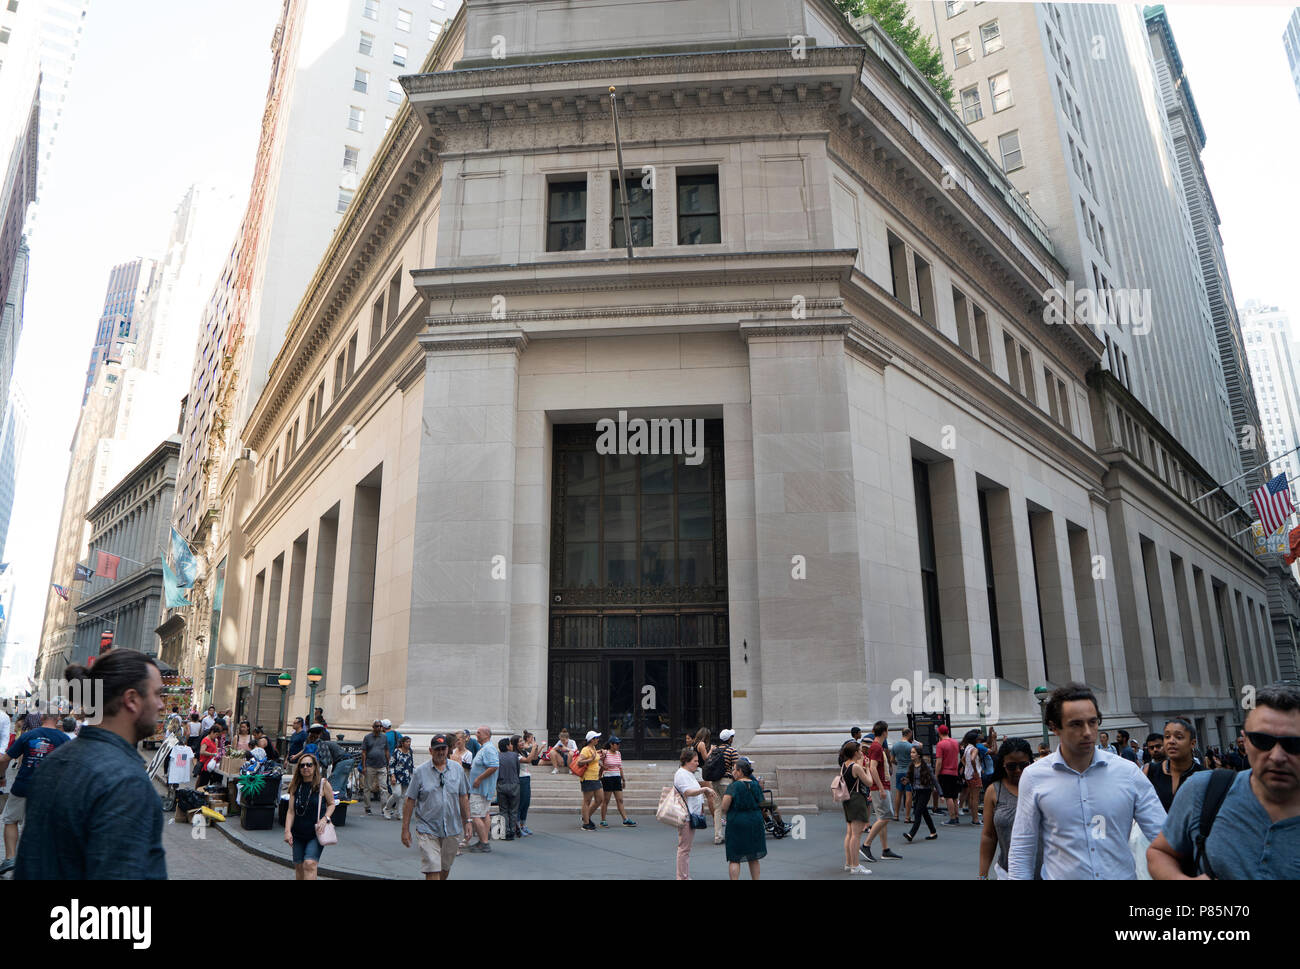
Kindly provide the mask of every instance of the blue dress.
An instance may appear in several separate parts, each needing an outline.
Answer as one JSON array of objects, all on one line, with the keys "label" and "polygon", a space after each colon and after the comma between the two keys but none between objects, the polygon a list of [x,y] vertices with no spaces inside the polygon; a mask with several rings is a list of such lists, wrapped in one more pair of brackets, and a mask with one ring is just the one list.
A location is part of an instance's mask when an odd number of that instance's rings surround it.
[{"label": "blue dress", "polygon": [[755,780],[748,779],[732,783],[727,790],[732,800],[727,816],[725,832],[725,851],[728,862],[756,862],[766,856],[765,839],[765,827],[760,807],[763,799],[761,789]]}]

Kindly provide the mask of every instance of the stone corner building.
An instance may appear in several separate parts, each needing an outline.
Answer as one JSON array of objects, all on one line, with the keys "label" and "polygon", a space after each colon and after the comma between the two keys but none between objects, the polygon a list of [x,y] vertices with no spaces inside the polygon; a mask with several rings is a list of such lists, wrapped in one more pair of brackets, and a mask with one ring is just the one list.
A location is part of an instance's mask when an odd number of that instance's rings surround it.
[{"label": "stone corner building", "polygon": [[[999,684],[999,733],[1039,734],[1035,686],[1083,679],[1099,691],[1109,723],[1134,725],[1170,707],[1236,724],[1230,683],[1265,681],[1275,673],[1262,571],[1201,512],[1145,467],[1130,432],[1164,433],[1122,388],[1095,377],[1105,344],[1090,327],[1043,323],[1043,294],[1067,282],[1046,231],[977,141],[874,26],[860,36],[823,0],[646,0],[639,15],[609,0],[581,4],[471,0],[441,37],[422,74],[403,79],[408,98],[332,242],[243,432],[246,501],[235,516],[218,663],[326,672],[320,696],[331,722],[353,729],[387,715],[407,734],[487,722],[495,731],[618,731],[630,757],[671,758],[688,730],[734,726],[740,744],[770,764],[826,757],[853,723],[902,722],[895,680],[981,678]],[[705,457],[597,453],[595,422],[627,417],[702,419]],[[616,85],[635,257],[628,260],[607,91]],[[234,683],[217,677],[218,706]]]}]

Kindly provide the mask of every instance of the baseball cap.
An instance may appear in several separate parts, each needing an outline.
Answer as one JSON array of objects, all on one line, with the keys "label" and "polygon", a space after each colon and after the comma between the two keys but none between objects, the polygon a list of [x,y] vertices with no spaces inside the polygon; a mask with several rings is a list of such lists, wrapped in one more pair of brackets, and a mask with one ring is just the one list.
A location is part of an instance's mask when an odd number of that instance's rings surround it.
[{"label": "baseball cap", "polygon": [[942,736],[948,735],[949,731],[948,726],[941,724],[937,728],[937,732]]},{"label": "baseball cap", "polygon": [[383,719],[380,724],[386,729],[392,728],[392,722],[388,719]]},{"label": "baseball cap", "polygon": [[616,736],[611,736],[607,742],[608,744],[612,745],[621,744],[620,738]]},{"label": "baseball cap", "polygon": [[585,739],[588,741],[601,736],[601,733],[597,731],[588,731]]},{"label": "baseball cap", "polygon": [[729,728],[721,731],[719,735],[719,739],[725,742],[730,740],[735,737],[735,731]]},{"label": "baseball cap", "polygon": [[448,735],[439,733],[433,736],[430,746],[432,748],[440,746],[449,746]]}]

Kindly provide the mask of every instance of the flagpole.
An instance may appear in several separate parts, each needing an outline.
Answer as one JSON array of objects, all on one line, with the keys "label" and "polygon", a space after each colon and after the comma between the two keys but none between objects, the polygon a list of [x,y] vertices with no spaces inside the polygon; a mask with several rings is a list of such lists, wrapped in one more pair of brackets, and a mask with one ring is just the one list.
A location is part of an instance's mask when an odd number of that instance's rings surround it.
[{"label": "flagpole", "polygon": [[1199,503],[1203,499],[1212,495],[1226,487],[1226,485],[1233,483],[1243,478],[1262,467],[1269,465],[1284,458],[1297,451],[1300,451],[1300,445],[1289,451],[1275,457],[1272,457],[1237,476],[1219,485],[1214,489],[1193,500],[1193,504]]},{"label": "flagpole", "polygon": [[[1239,512],[1249,513],[1245,506],[1239,505],[1231,511],[1217,519],[1215,519],[1215,524]],[[1300,476],[1295,477],[1297,478],[1288,479],[1288,485],[1290,485],[1300,481]]]},{"label": "flagpole", "polygon": [[618,124],[616,87],[611,85],[609,89],[611,111],[616,149],[621,203],[625,234],[625,240],[628,260],[633,259],[633,242],[631,236],[631,227],[625,175]]}]

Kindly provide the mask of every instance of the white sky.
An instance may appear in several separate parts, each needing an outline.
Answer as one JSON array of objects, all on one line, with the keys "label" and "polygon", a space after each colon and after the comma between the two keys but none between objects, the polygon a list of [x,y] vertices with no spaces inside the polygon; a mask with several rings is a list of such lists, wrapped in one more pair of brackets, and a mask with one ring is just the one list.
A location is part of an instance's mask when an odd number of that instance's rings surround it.
[{"label": "white sky", "polygon": [[[241,212],[251,174],[270,66],[269,42],[280,10],[279,0],[227,0],[201,3],[170,0],[93,0],[34,238],[25,322],[15,377],[28,397],[32,419],[7,546],[18,584],[3,682],[29,675],[39,640],[68,460],[88,358],[110,268],[137,256],[160,256],[175,206],[191,182],[212,182],[233,188]],[[1295,226],[1300,225],[1300,197],[1292,190],[1300,154],[1300,99],[1292,84],[1281,38],[1291,6],[1176,2],[1165,5],[1209,139],[1203,158],[1218,206],[1236,301],[1254,297],[1300,313],[1300,269],[1296,265]]]}]

